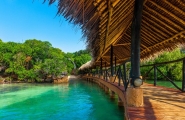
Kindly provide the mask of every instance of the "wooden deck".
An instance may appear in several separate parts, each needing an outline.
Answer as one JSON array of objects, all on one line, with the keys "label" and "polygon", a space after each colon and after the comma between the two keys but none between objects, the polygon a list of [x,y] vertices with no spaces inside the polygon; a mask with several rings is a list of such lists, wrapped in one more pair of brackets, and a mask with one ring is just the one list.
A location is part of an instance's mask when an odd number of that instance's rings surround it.
[{"label": "wooden deck", "polygon": [[[129,106],[125,105],[125,111],[126,119],[133,120],[185,120],[185,93],[182,92],[178,90],[164,87],[158,86],[153,86],[153,84],[149,84],[145,83],[141,86],[143,88],[144,94],[143,92],[144,101],[144,105],[141,107],[127,107]],[[126,98],[123,85],[119,86],[118,85],[117,81],[114,83],[103,80],[95,77],[95,79],[102,83],[106,83],[111,84],[121,90],[125,96]],[[90,77],[88,78],[92,78],[94,77]]]},{"label": "wooden deck", "polygon": [[185,93],[183,93],[177,90],[163,87],[155,86],[145,83],[142,86],[142,87],[144,91],[144,105],[145,106],[136,108],[134,107],[128,107],[127,109],[130,120],[185,120]]}]

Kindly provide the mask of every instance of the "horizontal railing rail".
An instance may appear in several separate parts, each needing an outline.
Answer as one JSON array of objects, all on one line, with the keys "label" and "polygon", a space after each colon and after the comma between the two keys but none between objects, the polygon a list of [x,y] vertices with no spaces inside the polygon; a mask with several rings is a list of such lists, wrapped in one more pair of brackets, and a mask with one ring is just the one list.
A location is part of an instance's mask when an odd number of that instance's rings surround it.
[{"label": "horizontal railing rail", "polygon": [[[149,73],[154,69],[154,86],[156,86],[157,78],[156,71],[158,71],[161,75],[165,77],[167,81],[168,80],[171,84],[172,83],[173,86],[179,90],[183,92],[185,92],[185,64],[184,60],[185,62],[185,57],[183,58],[176,60],[164,62],[151,64],[147,65],[143,65],[139,67],[148,67],[152,66],[151,67],[143,76],[144,81],[145,80]],[[158,67],[161,65],[169,64],[173,63],[177,63],[175,62],[183,62],[183,67],[182,71],[183,75],[182,82],[182,88],[181,88],[171,79],[161,71]]]}]

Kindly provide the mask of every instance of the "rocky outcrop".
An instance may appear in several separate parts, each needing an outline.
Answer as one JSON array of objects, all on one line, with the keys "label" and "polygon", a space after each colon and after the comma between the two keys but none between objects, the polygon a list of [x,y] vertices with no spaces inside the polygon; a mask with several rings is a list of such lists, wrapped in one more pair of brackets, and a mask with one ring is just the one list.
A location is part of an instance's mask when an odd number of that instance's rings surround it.
[{"label": "rocky outcrop", "polygon": [[55,84],[64,83],[68,83],[68,76],[64,76],[64,77],[56,79],[55,78],[53,83]]},{"label": "rocky outcrop", "polygon": [[0,84],[3,84],[5,81],[5,79],[0,76]]}]

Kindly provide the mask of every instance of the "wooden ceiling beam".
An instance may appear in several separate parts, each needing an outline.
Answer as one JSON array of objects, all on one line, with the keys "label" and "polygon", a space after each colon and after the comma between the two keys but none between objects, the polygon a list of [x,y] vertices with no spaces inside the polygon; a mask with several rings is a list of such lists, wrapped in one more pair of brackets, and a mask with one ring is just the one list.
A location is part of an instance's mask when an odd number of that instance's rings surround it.
[{"label": "wooden ceiling beam", "polygon": [[[176,37],[180,36],[178,37],[183,37],[183,34],[185,34],[185,31],[183,31],[173,36],[172,37],[165,40],[163,40],[160,42],[155,44],[155,45],[148,47],[148,49],[150,49],[155,48],[155,47],[163,44],[170,41],[173,41],[173,39],[179,39]],[[144,50],[140,53],[146,52],[146,50]],[[177,42],[177,44],[178,44],[178,43]]]},{"label": "wooden ceiling beam", "polygon": [[122,18],[127,18],[125,17],[130,15],[129,14],[133,11],[132,7],[134,6],[134,1],[130,1],[132,2],[128,2],[123,5],[125,6],[122,6],[119,10],[122,12],[116,12],[116,10],[113,14],[113,18],[115,18],[115,20],[110,24],[112,25],[116,25],[114,24],[118,22],[116,21],[118,21]]},{"label": "wooden ceiling beam", "polygon": [[117,49],[114,48],[113,52],[114,56],[115,59],[115,57],[119,59],[120,59],[120,56],[118,54]]},{"label": "wooden ceiling beam", "polygon": [[149,21],[152,26],[156,26],[156,27],[161,29],[161,30],[165,32],[163,33],[166,33],[170,35],[171,36],[174,34],[172,33],[168,30],[165,28],[161,26],[157,23],[150,19],[144,16],[142,17],[147,20],[148,22],[149,20],[148,24],[149,23]]},{"label": "wooden ceiling beam", "polygon": [[[153,37],[152,39],[150,36],[147,35],[149,34],[141,33],[141,43],[143,43],[147,44],[147,46],[152,44],[156,42],[155,41]],[[143,32],[143,30],[140,31]]]},{"label": "wooden ceiling beam", "polygon": [[129,38],[125,38],[125,36],[124,35],[120,35],[117,39],[117,42],[113,45],[117,44],[128,43],[130,42],[126,40]]},{"label": "wooden ceiling beam", "polygon": [[124,46],[132,44],[130,43],[125,43],[121,44],[117,44],[113,45],[114,47],[119,46]]},{"label": "wooden ceiling beam", "polygon": [[99,12],[100,16],[107,7],[106,3],[107,5],[107,1],[103,1],[98,5],[97,10]]},{"label": "wooden ceiling beam", "polygon": [[146,50],[147,48],[148,47],[143,44],[140,45],[145,48]]},{"label": "wooden ceiling beam", "polygon": [[[98,19],[98,12],[97,12],[94,14],[93,15],[87,23],[84,23],[84,25],[86,27],[89,26],[90,23],[90,26],[93,26],[97,19]],[[96,20],[93,19],[96,19]],[[95,21],[93,22],[93,21]],[[92,23],[93,23],[93,24]]]},{"label": "wooden ceiling beam", "polygon": [[[130,22],[132,15],[130,14],[125,21],[118,26],[115,30],[116,34],[112,37],[109,38],[112,39],[113,39],[111,44],[113,45],[120,39],[117,39],[121,37],[119,36],[123,36],[129,27],[131,23],[131,20]],[[124,26],[124,30],[123,28]]]},{"label": "wooden ceiling beam", "polygon": [[171,30],[175,33],[178,33],[178,31],[170,26],[170,25],[167,24],[163,21],[158,18],[147,11],[143,11],[143,13],[148,15],[149,16],[153,19],[157,21],[158,22],[159,22]]},{"label": "wooden ceiling beam", "polygon": [[102,57],[103,61],[104,61],[108,64],[111,62],[107,61],[104,57]]},{"label": "wooden ceiling beam", "polygon": [[162,7],[157,4],[151,0],[149,2],[157,7],[161,10],[167,13],[175,19],[182,24],[184,24],[184,20],[181,19],[169,11]]},{"label": "wooden ceiling beam", "polygon": [[156,30],[156,32],[166,38],[170,37],[164,33],[160,30],[151,25],[147,22],[145,20],[141,21],[148,27],[149,27],[154,30],[153,32],[155,32]]},{"label": "wooden ceiling beam", "polygon": [[185,8],[185,3],[183,2],[181,1],[183,0],[174,0],[180,3],[178,4],[182,4]]},{"label": "wooden ceiling beam", "polygon": [[[154,35],[149,32],[147,33],[148,32],[143,32],[145,29],[141,29],[142,33],[141,34],[142,40],[141,44],[142,43],[148,44],[145,46],[151,46],[151,44],[154,44],[160,41],[158,41],[159,39],[152,36]],[[151,34],[151,36],[149,36],[147,35]],[[146,30],[146,31],[147,31],[148,30]],[[148,40],[149,39],[151,40]],[[145,43],[145,41],[146,41],[146,42]]]},{"label": "wooden ceiling beam", "polygon": [[[120,5],[114,9],[113,13],[113,17],[115,17],[115,14],[117,17],[116,12],[119,16],[119,14],[118,10],[123,9],[125,9],[122,5],[126,4],[126,1],[128,0],[124,0],[123,2],[122,0],[120,4],[122,4]],[[109,16],[108,15],[108,11],[105,11],[104,15],[102,19],[102,21],[106,21],[105,22],[107,21],[106,17],[107,18],[105,15]],[[122,11],[123,10],[121,10],[121,11]]]},{"label": "wooden ceiling beam", "polygon": [[[123,29],[123,31],[121,28],[123,27],[120,27],[124,25],[121,25],[117,28],[118,30],[121,29],[120,31],[117,31],[117,34],[114,36],[115,37],[111,39],[115,39],[111,41],[115,42],[116,40],[116,39],[120,37],[122,33],[123,35],[124,31],[125,30],[127,29]],[[104,55],[104,54],[105,53],[101,54]],[[126,27],[128,27],[127,25]],[[109,50],[108,48],[107,50]],[[128,20],[128,22],[129,22],[129,21]],[[128,23],[128,25],[129,25],[129,24]],[[111,44],[111,43],[110,42],[110,44]],[[110,47],[110,46],[109,45],[109,47]],[[105,52],[106,54],[106,51]],[[100,58],[100,57],[99,56],[99,58]]]},{"label": "wooden ceiling beam", "polygon": [[[123,6],[125,6],[124,8],[121,4],[118,9],[117,7],[116,10],[113,10],[113,17],[112,15],[113,20],[110,25],[114,24],[114,26],[116,22],[117,23],[116,21],[121,18],[120,17],[120,16],[124,18],[123,16],[125,16],[124,11],[125,13],[125,9],[126,10],[130,7],[129,4],[132,4],[128,2],[124,4],[127,4]],[[102,25],[99,26],[101,26],[101,29],[105,29],[105,23],[107,22],[107,17],[105,17],[109,15],[107,14],[108,12],[105,13],[106,16],[102,17],[105,19],[101,20],[104,22],[100,24]],[[121,13],[117,11],[120,10],[121,12]],[[126,2],[126,1],[127,0],[123,1]],[[116,19],[113,18],[117,17],[116,18]],[[104,27],[102,27],[103,26],[104,24]]]},{"label": "wooden ceiling beam", "polygon": [[[169,5],[169,6],[173,8],[177,11],[182,15],[185,15],[185,12],[174,5],[166,0],[163,1]],[[184,5],[184,7],[185,7],[185,6]]]},{"label": "wooden ceiling beam", "polygon": [[182,27],[181,27],[169,19],[170,18],[165,17],[158,12],[147,6],[145,6],[145,7],[150,14],[153,13],[157,18],[161,18],[166,21],[167,21],[167,23],[175,27],[179,30],[183,30]]},{"label": "wooden ceiling beam", "polygon": [[[124,18],[118,21],[113,25],[115,26],[111,26],[110,33],[110,37],[112,33],[113,34],[116,33],[116,29],[118,29],[117,25],[118,27],[121,23],[123,25],[129,22],[125,22],[129,20],[127,19],[129,18],[130,21],[131,17],[132,16],[127,16],[129,17],[125,19]],[[102,31],[100,32],[102,33],[106,30],[103,28],[101,28],[105,30]],[[111,21],[114,22],[116,20]],[[124,28],[123,27],[123,29],[124,29]]]},{"label": "wooden ceiling beam", "polygon": [[142,28],[145,28],[143,30],[147,33],[155,36],[159,38],[156,40],[161,39],[165,39],[165,37],[160,35],[160,34],[157,33],[152,30],[149,26],[143,25],[142,24]]},{"label": "wooden ceiling beam", "polygon": [[[113,34],[117,31],[114,31],[118,28],[116,27],[122,24],[123,24],[124,27],[127,23],[128,24],[129,23],[124,21],[131,20],[132,18],[132,12],[134,11],[131,10],[127,12],[129,13],[127,14],[128,16],[123,17],[125,16],[120,16],[120,19],[118,16],[118,19],[114,20],[114,26],[111,26],[110,34]],[[123,27],[123,29],[124,29],[124,28]]]},{"label": "wooden ceiling beam", "polygon": [[[130,37],[127,32],[124,34],[124,35],[128,37],[130,39],[131,39],[131,35]],[[130,34],[130,29],[129,32]]]},{"label": "wooden ceiling beam", "polygon": [[155,36],[150,34],[152,33],[147,32],[149,33],[145,32],[144,33],[144,29],[141,29],[141,37],[142,35],[141,39],[142,37],[142,42],[145,41],[146,41],[147,45],[147,46],[152,44],[156,44],[154,43],[158,42],[158,38],[152,36]]},{"label": "wooden ceiling beam", "polygon": [[101,57],[110,58],[110,56],[109,56],[103,56]]},{"label": "wooden ceiling beam", "polygon": [[131,58],[129,57],[131,56],[127,57],[126,57],[119,60],[119,61],[123,61],[123,62]]}]

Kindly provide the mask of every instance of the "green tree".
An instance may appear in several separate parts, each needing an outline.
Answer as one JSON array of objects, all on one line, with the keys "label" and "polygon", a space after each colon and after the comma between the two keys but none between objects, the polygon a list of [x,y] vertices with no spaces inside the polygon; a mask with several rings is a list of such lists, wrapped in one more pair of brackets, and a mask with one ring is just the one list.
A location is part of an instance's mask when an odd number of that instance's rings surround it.
[{"label": "green tree", "polygon": [[65,62],[67,66],[67,70],[69,74],[70,73],[75,69],[77,70],[80,66],[91,60],[91,56],[88,50],[80,50],[78,51],[73,53],[69,53],[65,54]]},{"label": "green tree", "polygon": [[73,70],[78,68],[83,64],[90,60],[91,59],[90,54],[88,50],[82,50],[72,53],[65,53],[60,50],[60,49],[52,47],[53,46],[49,43],[50,42],[33,39],[28,39],[30,40],[27,40],[23,43],[8,42],[4,42],[0,39],[0,66],[2,69],[2,65],[5,69],[6,70],[0,73],[5,74],[6,74],[12,77],[13,79],[18,80],[22,80],[29,81],[27,80],[36,81],[40,81],[44,79],[45,80],[48,76],[52,76],[54,78],[61,75],[61,73],[66,72],[70,74]]},{"label": "green tree", "polygon": [[[161,65],[158,66],[158,69],[170,78],[174,80],[182,80],[182,62],[175,62],[177,63],[173,63]],[[164,53],[160,55],[156,58],[152,60],[145,62],[141,63],[144,64],[151,64],[165,62],[179,59],[185,57],[185,54],[180,50],[182,49],[178,48],[173,51],[169,52],[162,52]],[[146,72],[152,67],[142,67],[141,69],[141,73],[142,75],[146,74]],[[149,79],[153,79],[154,78],[154,74],[153,69],[149,74],[149,76],[148,74]],[[162,75],[158,73],[158,79],[164,80],[165,79]]]}]

